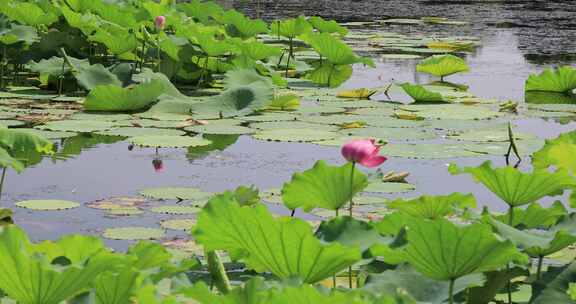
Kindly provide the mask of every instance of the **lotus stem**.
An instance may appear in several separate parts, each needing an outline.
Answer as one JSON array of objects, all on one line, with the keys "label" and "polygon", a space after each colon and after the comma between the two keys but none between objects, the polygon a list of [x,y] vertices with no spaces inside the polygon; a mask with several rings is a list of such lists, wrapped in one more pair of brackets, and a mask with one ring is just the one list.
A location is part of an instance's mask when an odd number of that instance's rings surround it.
[{"label": "lotus stem", "polygon": [[5,71],[7,68],[7,54],[6,45],[3,45],[3,51],[1,67],[0,72],[0,89],[2,89],[2,91],[5,87]]},{"label": "lotus stem", "polygon": [[[354,192],[353,189],[354,183],[353,178],[354,180],[354,174],[356,163],[357,162],[352,162],[350,178],[350,198],[349,211],[349,215],[352,219],[353,217],[353,196]],[[348,270],[349,288],[352,289],[353,287],[353,281],[352,266],[349,266]]]},{"label": "lotus stem", "polygon": [[537,280],[540,280],[541,276],[541,272],[543,264],[543,256],[539,256],[538,258],[537,271],[536,276]]},{"label": "lotus stem", "polygon": [[289,38],[289,51],[286,66],[285,76],[287,79],[289,75],[288,74],[290,61],[293,56],[293,38]]},{"label": "lotus stem", "polygon": [[290,217],[294,217],[296,210],[297,209],[293,209],[291,212],[291,213]]},{"label": "lotus stem", "polygon": [[219,256],[216,251],[205,251],[205,254],[208,266],[208,270],[211,276],[212,282],[221,293],[224,294],[228,293],[231,289],[230,282],[228,277],[224,266]]},{"label": "lotus stem", "polygon": [[[511,280],[508,280],[507,285],[507,292],[508,304],[512,304],[512,285]],[[513,227],[514,215],[514,206],[510,206],[509,210],[508,219],[508,225]],[[506,270],[509,271],[510,269],[510,264],[507,264],[506,266]]]},{"label": "lotus stem", "polygon": [[157,42],[157,52],[158,68],[158,72],[162,71],[161,70],[161,57],[160,40],[160,36],[158,33]]},{"label": "lotus stem", "polygon": [[144,27],[141,28],[142,32],[143,38],[141,49],[141,56],[140,67],[140,71],[142,71],[144,66],[145,60],[145,56],[146,52],[145,50],[147,41]]},{"label": "lotus stem", "polygon": [[2,192],[5,179],[7,171],[7,167],[3,167],[2,172],[2,174],[0,180],[0,201],[2,197]]},{"label": "lotus stem", "polygon": [[454,291],[455,279],[451,279],[449,285],[449,291],[448,297],[449,295],[448,301],[449,299],[449,304],[453,304],[454,302],[453,298],[454,294]]}]

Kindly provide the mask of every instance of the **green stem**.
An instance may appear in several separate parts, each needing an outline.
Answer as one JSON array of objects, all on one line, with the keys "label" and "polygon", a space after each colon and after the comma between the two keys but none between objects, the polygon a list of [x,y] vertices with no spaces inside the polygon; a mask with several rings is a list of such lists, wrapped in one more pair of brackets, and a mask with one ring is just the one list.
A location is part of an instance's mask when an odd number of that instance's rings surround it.
[{"label": "green stem", "polygon": [[[352,219],[353,217],[353,197],[354,193],[353,189],[354,183],[354,174],[356,163],[357,162],[352,162],[351,172],[350,177],[350,196],[349,211],[349,215]],[[349,288],[352,289],[353,287],[353,281],[352,266],[349,266],[348,270]]]},{"label": "green stem", "polygon": [[538,259],[537,272],[536,276],[538,281],[539,280],[540,280],[542,268],[543,262],[543,258],[544,258],[543,256],[539,256]]},{"label": "green stem", "polygon": [[7,169],[7,167],[3,167],[2,174],[0,180],[0,199],[1,201],[3,187],[6,175]]},{"label": "green stem", "polygon": [[289,51],[286,66],[285,77],[288,78],[288,74],[290,61],[293,56],[293,38],[289,38]]},{"label": "green stem", "polygon": [[449,295],[448,301],[449,299],[449,304],[453,304],[454,302],[453,298],[454,290],[455,279],[451,279],[449,285],[449,292],[448,297]]},{"label": "green stem", "polygon": [[206,258],[208,266],[208,270],[211,276],[212,281],[219,291],[224,294],[228,293],[231,289],[229,278],[227,276],[225,268],[219,256],[216,251],[205,251]]},{"label": "green stem", "polygon": [[[508,280],[507,285],[507,292],[508,304],[512,304],[512,285],[511,280]],[[508,224],[509,226],[513,226],[514,216],[514,206],[510,206],[509,211],[508,220]],[[507,264],[506,267],[506,271],[510,270],[510,264]]]}]

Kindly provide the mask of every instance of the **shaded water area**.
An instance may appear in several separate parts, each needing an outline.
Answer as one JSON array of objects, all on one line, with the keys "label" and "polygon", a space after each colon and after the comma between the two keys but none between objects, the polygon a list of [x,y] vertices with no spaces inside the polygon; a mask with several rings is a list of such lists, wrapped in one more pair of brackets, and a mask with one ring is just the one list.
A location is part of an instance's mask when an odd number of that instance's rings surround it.
[{"label": "shaded water area", "polygon": [[[160,149],[158,153],[164,164],[164,172],[155,172],[152,162],[157,156],[155,149],[136,147],[130,152],[125,141],[98,143],[100,138],[91,138],[93,144],[67,159],[55,161],[48,159],[19,175],[10,172],[6,182],[2,204],[11,208],[15,202],[30,199],[65,199],[84,203],[116,196],[134,196],[142,189],[149,187],[174,186],[198,187],[205,191],[218,192],[244,185],[254,185],[263,190],[280,187],[296,172],[308,169],[318,160],[323,159],[335,164],[343,163],[338,148],[300,143],[281,143],[260,141],[247,136],[217,138],[222,142],[221,150],[205,152],[182,149]],[[481,38],[481,47],[466,57],[471,73],[452,76],[449,81],[469,85],[471,93],[480,97],[519,101],[524,101],[524,82],[529,74],[557,64],[573,64],[576,51],[576,5],[571,1],[396,1],[263,1],[260,15],[267,19],[300,14],[311,15],[318,14],[346,21],[361,21],[391,17],[397,18],[431,16],[441,16],[470,22],[462,26],[422,25],[381,25],[368,29],[363,25],[352,27],[356,32],[372,32],[380,30],[406,34],[475,36]],[[383,165],[382,171],[410,171],[408,181],[417,187],[413,192],[384,195],[388,197],[411,197],[422,194],[446,194],[454,191],[475,193],[480,205],[488,205],[496,210],[505,209],[496,197],[467,177],[449,175],[446,164],[477,165],[488,159],[498,166],[506,165],[503,155],[471,158],[415,159],[392,157]],[[101,211],[82,206],[72,210],[59,212],[31,212],[25,209],[15,208],[15,221],[35,239],[53,239],[65,233],[78,233],[99,234],[104,228],[126,226],[156,226],[159,220],[172,217],[147,212],[143,216],[121,217],[105,217]],[[391,81],[425,83],[433,80],[415,72],[416,60],[383,60],[377,52],[367,52],[375,57],[378,66],[374,69],[356,65],[353,77],[342,88],[378,87]],[[515,122],[515,131],[531,133],[543,139],[555,137],[561,133],[575,129],[576,123],[566,121],[558,122],[553,119],[525,118]],[[254,2],[235,2],[234,7],[256,15]],[[123,248],[125,243],[117,241],[108,241],[111,246]],[[524,169],[530,168],[530,160],[526,158],[519,166]],[[185,234],[170,232],[168,237]],[[279,212],[287,212],[281,208],[273,206]]]}]

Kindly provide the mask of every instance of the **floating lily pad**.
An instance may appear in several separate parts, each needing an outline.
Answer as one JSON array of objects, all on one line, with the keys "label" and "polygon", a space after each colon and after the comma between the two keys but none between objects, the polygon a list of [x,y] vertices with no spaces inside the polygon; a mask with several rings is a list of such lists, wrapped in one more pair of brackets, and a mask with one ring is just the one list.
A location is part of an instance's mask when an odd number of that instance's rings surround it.
[{"label": "floating lily pad", "polygon": [[169,113],[155,112],[147,112],[137,115],[141,118],[156,120],[163,121],[184,121],[192,118],[192,116],[184,114]]},{"label": "floating lily pad", "polygon": [[0,120],[0,126],[9,127],[14,127],[21,126],[26,124],[26,122],[17,120]]},{"label": "floating lily pad", "polygon": [[[453,139],[465,141],[486,142],[509,142],[509,136],[507,128],[501,128],[498,129],[474,130],[459,134],[449,135],[448,138]],[[516,140],[535,139],[533,138],[537,138],[533,135],[525,133],[514,132],[514,136]]]},{"label": "floating lily pad", "polygon": [[317,124],[305,122],[295,121],[283,121],[279,122],[267,122],[251,123],[249,127],[263,130],[280,129],[310,129],[330,131],[337,131],[339,128],[335,126]]},{"label": "floating lily pad", "polygon": [[356,108],[374,108],[378,107],[382,104],[376,101],[366,100],[352,100],[354,99],[347,100],[337,99],[335,100],[332,99],[328,100],[320,101],[319,103],[323,105],[331,106],[336,107],[353,109]]},{"label": "floating lily pad", "polygon": [[472,106],[456,104],[438,105],[431,104],[427,105],[405,105],[400,108],[410,113],[426,118],[433,119],[448,119],[471,120],[476,120],[494,118],[504,115],[502,113],[480,106]]},{"label": "floating lily pad", "polygon": [[309,142],[325,140],[333,139],[339,136],[339,134],[335,132],[311,129],[273,129],[271,130],[265,130],[257,133],[252,136],[255,138],[261,140],[275,141],[296,142]]},{"label": "floating lily pad", "polygon": [[382,57],[380,58],[387,60],[411,60],[423,58],[419,55],[407,54],[384,54],[380,56]]},{"label": "floating lily pad", "polygon": [[135,207],[128,207],[124,208],[119,208],[108,210],[107,214],[109,215],[118,216],[128,216],[139,215],[144,213],[145,212],[140,209]]},{"label": "floating lily pad", "polygon": [[117,240],[150,240],[159,239],[165,236],[165,233],[163,229],[152,228],[142,227],[121,227],[119,228],[109,228],[104,231],[103,236],[105,238]]},{"label": "floating lily pad", "polygon": [[206,125],[198,125],[185,128],[184,130],[191,132],[198,133],[206,134],[227,135],[234,135],[249,134],[254,132],[254,130],[250,128],[236,125],[216,124],[208,124]]},{"label": "floating lily pad", "polygon": [[362,128],[358,129],[343,130],[342,132],[349,136],[360,137],[366,137],[387,140],[403,140],[407,141],[412,140],[420,140],[433,139],[438,136],[434,133],[419,129],[397,128]]},{"label": "floating lily pad", "polygon": [[146,197],[162,200],[177,200],[175,199],[184,200],[199,200],[207,198],[213,194],[210,193],[201,191],[201,190],[196,188],[176,187],[163,187],[161,188],[151,188],[140,191],[140,194]]},{"label": "floating lily pad", "polygon": [[364,116],[357,115],[353,115],[337,114],[338,115],[316,116],[305,116],[298,118],[299,121],[308,122],[316,124],[339,125],[347,123],[351,123],[355,122],[362,121]]},{"label": "floating lily pad", "polygon": [[80,204],[71,201],[59,200],[29,200],[27,201],[22,201],[15,204],[18,207],[34,210],[41,211],[49,211],[64,210],[76,208],[80,206]]},{"label": "floating lily pad", "polygon": [[392,193],[407,192],[415,190],[414,185],[406,183],[394,183],[374,182],[369,184],[364,190],[364,192],[381,193]]},{"label": "floating lily pad", "polygon": [[443,119],[439,120],[426,121],[430,126],[430,128],[435,129],[450,131],[461,131],[483,129],[491,127],[496,128],[507,128],[507,124],[492,120],[471,120],[449,119]]},{"label": "floating lily pad", "polygon": [[171,219],[169,220],[164,220],[160,221],[159,225],[165,229],[178,230],[186,231],[190,231],[193,226],[195,225],[196,221],[192,219]]},{"label": "floating lily pad", "polygon": [[152,128],[128,127],[120,127],[122,128],[117,128],[105,131],[97,132],[96,133],[101,135],[114,136],[130,137],[143,136],[178,136],[185,135],[186,132],[179,130],[172,129]]},{"label": "floating lily pad", "polygon": [[346,109],[341,107],[329,106],[315,106],[313,107],[302,107],[298,109],[295,113],[302,114],[326,114],[341,113],[346,111]]},{"label": "floating lily pad", "polygon": [[114,197],[103,200],[101,200],[90,202],[85,204],[86,207],[95,209],[104,210],[108,210],[127,209],[134,208],[139,209],[136,207],[142,205],[147,202],[144,198],[140,197]]},{"label": "floating lily pad", "polygon": [[47,139],[61,139],[73,137],[77,135],[78,134],[73,132],[55,131],[44,130],[32,129],[19,129],[20,131],[24,131],[29,132]]},{"label": "floating lily pad", "polygon": [[69,119],[77,120],[100,121],[106,121],[110,122],[128,120],[132,119],[132,116],[128,114],[95,114],[82,112],[78,112],[70,116]]},{"label": "floating lily pad", "polygon": [[151,147],[164,147],[169,148],[190,147],[207,146],[211,144],[211,141],[203,138],[198,137],[180,136],[140,136],[132,137],[127,140],[132,143],[140,146]]},{"label": "floating lily pad", "polygon": [[392,106],[388,106],[390,107],[381,107],[373,109],[374,108],[365,108],[357,109],[351,112],[351,114],[361,115],[372,116],[391,116],[394,114],[395,110],[396,109]]},{"label": "floating lily pad", "polygon": [[382,155],[407,158],[430,159],[439,159],[461,157],[476,157],[481,156],[481,154],[464,149],[464,145],[460,144],[432,144],[423,143],[419,144],[390,144],[382,147],[381,151]]},{"label": "floating lily pad", "polygon": [[241,117],[242,120],[250,122],[257,122],[278,121],[285,121],[296,120],[297,116],[293,114],[285,113],[264,113],[266,114],[258,115]]},{"label": "floating lily pad", "polygon": [[379,205],[387,203],[387,199],[382,197],[370,196],[358,196],[354,198],[354,203],[358,205]]},{"label": "floating lily pad", "polygon": [[112,122],[102,121],[75,120],[67,120],[65,121],[53,121],[37,127],[36,128],[44,130],[59,131],[82,132],[88,133],[92,132],[109,130],[115,126]]},{"label": "floating lily pad", "polygon": [[170,205],[168,206],[161,206],[155,207],[150,209],[150,211],[157,213],[167,214],[174,215],[181,215],[194,214],[199,212],[203,209],[196,207],[190,206],[174,205]]}]

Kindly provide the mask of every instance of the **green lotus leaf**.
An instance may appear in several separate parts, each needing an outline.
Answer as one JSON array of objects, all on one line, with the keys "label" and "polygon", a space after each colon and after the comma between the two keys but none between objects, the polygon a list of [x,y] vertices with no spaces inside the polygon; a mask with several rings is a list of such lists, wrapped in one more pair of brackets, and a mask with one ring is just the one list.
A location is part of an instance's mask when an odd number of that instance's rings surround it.
[{"label": "green lotus leaf", "polygon": [[363,251],[367,250],[375,244],[380,243],[386,243],[391,242],[389,238],[382,237],[376,228],[372,226],[372,224],[346,216],[340,216],[321,223],[315,234],[321,240],[329,243],[336,242],[349,247],[358,247]]},{"label": "green lotus leaf", "polygon": [[269,106],[270,111],[271,110],[277,110],[282,111],[295,110],[299,108],[300,104],[300,99],[297,95],[289,94],[287,95],[283,95],[274,97],[274,98]]},{"label": "green lotus leaf", "polygon": [[170,80],[167,76],[161,73],[153,72],[151,69],[145,68],[139,73],[132,76],[134,81],[140,83],[146,83],[151,82],[158,81],[162,83],[164,88],[161,94],[164,94],[178,99],[187,97],[178,90]]},{"label": "green lotus leaf", "polygon": [[140,273],[129,268],[126,268],[118,272],[107,271],[100,274],[93,283],[94,287],[94,292],[96,300],[95,303],[128,303],[131,301],[133,293],[139,283]]},{"label": "green lotus leaf", "polygon": [[196,42],[199,46],[207,55],[207,56],[214,57],[225,55],[235,48],[228,42],[222,40],[218,40],[210,33],[198,32],[194,37]]},{"label": "green lotus leaf", "polygon": [[538,75],[530,75],[526,82],[525,87],[525,91],[543,91],[548,92],[569,93],[576,88],[576,69],[569,66],[565,66],[554,69],[547,69]]},{"label": "green lotus leaf", "polygon": [[302,220],[294,218],[286,218],[276,219],[272,216],[264,205],[248,206],[241,207],[235,200],[233,194],[229,192],[215,197],[209,202],[198,216],[198,223],[193,232],[195,239],[204,246],[205,250],[226,250],[232,253],[241,253],[242,260],[251,268],[259,272],[269,271],[279,278],[299,277],[304,283],[313,283],[318,282],[346,268],[360,259],[360,250],[356,248],[343,246],[337,243],[326,245],[314,237],[309,224]]},{"label": "green lotus leaf", "polygon": [[339,134],[335,132],[319,130],[317,129],[295,128],[293,129],[274,129],[264,130],[253,134],[253,137],[260,140],[276,141],[297,142],[310,142],[328,140],[336,138]]},{"label": "green lotus leaf", "polygon": [[26,201],[17,202],[15,205],[18,207],[24,208],[32,210],[46,211],[61,210],[71,209],[76,208],[80,206],[80,204],[71,201],[57,200],[30,200]]},{"label": "green lotus leaf", "polygon": [[440,93],[428,90],[424,86],[420,85],[407,83],[404,83],[400,85],[405,92],[417,103],[441,103],[448,102],[444,96]]},{"label": "green lotus leaf", "polygon": [[228,117],[245,116],[251,114],[256,111],[264,109],[269,105],[272,98],[272,91],[269,85],[259,81],[258,81],[248,85],[242,85],[229,88],[221,94],[207,101],[192,105],[192,112],[200,114],[213,114],[222,117]]},{"label": "green lotus leaf", "polygon": [[298,116],[297,116],[293,114],[280,112],[275,112],[271,113],[265,113],[258,115],[249,116],[241,117],[240,119],[244,121],[253,122],[269,122],[288,121],[292,121],[296,120]]},{"label": "green lotus leaf", "polygon": [[398,141],[403,141],[424,140],[433,139],[437,138],[437,134],[420,129],[393,128],[379,127],[370,127],[366,128],[361,128],[345,130],[340,132],[353,137],[365,137],[378,139],[386,141],[386,142],[391,140]]},{"label": "green lotus leaf", "polygon": [[204,24],[208,24],[210,20],[222,20],[222,16],[224,12],[224,8],[218,4],[214,2],[207,2],[196,0],[192,1],[178,4],[178,9],[183,12],[188,16],[193,18],[199,21]]},{"label": "green lotus leaf", "polygon": [[337,33],[343,37],[348,34],[348,30],[346,27],[342,26],[337,22],[333,20],[326,20],[321,17],[317,16],[313,16],[308,19],[309,23],[317,30],[322,33]]},{"label": "green lotus leaf", "polygon": [[164,188],[150,188],[140,191],[140,194],[146,197],[162,200],[194,200],[205,199],[211,196],[211,193],[201,191],[201,190],[196,188],[178,187],[168,187]]},{"label": "green lotus leaf", "polygon": [[569,293],[571,286],[576,279],[576,262],[572,262],[571,264],[561,267],[555,267],[550,270],[543,276],[543,280],[534,283],[533,288],[534,291],[529,303],[540,304],[546,304],[551,303],[566,304],[573,303],[574,300]]},{"label": "green lotus leaf", "polygon": [[7,29],[0,31],[0,42],[6,45],[11,45],[20,42],[24,42],[27,44],[31,44],[39,40],[39,38],[35,27],[22,25],[13,24],[10,29]]},{"label": "green lotus leaf", "polygon": [[[560,219],[567,215],[567,211],[563,204],[559,201],[555,201],[549,208],[545,208],[537,203],[532,203],[526,209],[514,208],[512,217],[513,219],[511,226],[521,229],[528,229],[545,228],[547,229],[557,224]],[[499,215],[493,216],[493,218],[503,223],[508,223],[510,215],[508,214]]]},{"label": "green lotus leaf", "polygon": [[556,92],[534,91],[525,91],[525,103],[532,105],[576,105],[576,95],[572,94],[560,93]]},{"label": "green lotus leaf", "polygon": [[197,147],[210,145],[212,142],[208,140],[198,137],[182,136],[169,136],[145,135],[143,136],[138,136],[129,138],[128,141],[138,146],[151,147],[181,148],[184,147]]},{"label": "green lotus leaf", "polygon": [[135,51],[138,46],[138,41],[135,35],[129,31],[129,29],[121,27],[116,25],[109,24],[104,27],[100,26],[89,38],[90,41],[99,42],[106,46],[110,52],[117,55],[121,55],[130,52]]},{"label": "green lotus leaf", "polygon": [[328,33],[322,33],[318,34],[308,34],[302,38],[308,43],[324,58],[330,63],[334,65],[348,65],[356,63],[364,63],[371,66],[374,66],[373,62],[364,59],[356,55],[350,46],[341,41],[337,38]]},{"label": "green lotus leaf", "polygon": [[338,131],[338,127],[330,125],[323,125],[305,122],[295,121],[277,121],[273,122],[261,122],[251,123],[249,127],[262,130],[285,129],[304,129],[313,130],[311,129],[326,131]]},{"label": "green lotus leaf", "polygon": [[17,172],[21,172],[25,169],[25,165],[23,163],[16,159],[11,156],[7,151],[0,147],[0,167],[1,167],[5,168],[10,167],[13,169]]},{"label": "green lotus leaf", "polygon": [[23,24],[32,26],[49,25],[57,21],[58,19],[58,12],[55,8],[46,10],[49,6],[41,6],[38,4],[30,2],[23,2],[3,1],[0,5],[0,12],[12,20]]},{"label": "green lotus leaf", "polygon": [[300,16],[296,18],[275,21],[271,23],[271,34],[284,37],[291,38],[308,33],[312,31],[312,26],[308,22],[303,16]]},{"label": "green lotus leaf", "polygon": [[223,21],[227,24],[231,25],[234,28],[227,28],[227,32],[233,36],[237,36],[246,39],[251,38],[259,34],[268,32],[268,27],[265,21],[259,20],[252,20],[248,18],[241,13],[234,10],[230,10],[225,12],[223,16]]},{"label": "green lotus leaf", "polygon": [[339,65],[325,64],[310,72],[306,77],[316,84],[326,85],[330,87],[337,87],[343,83],[347,80],[352,76],[352,67],[348,65]]},{"label": "green lotus leaf", "polygon": [[[478,120],[495,118],[504,115],[501,113],[490,109],[486,107],[455,104],[426,104],[422,105],[413,104],[409,105],[400,106],[400,110],[396,113],[401,114],[414,114],[421,117],[429,119],[438,119],[445,120],[443,119],[464,120]],[[402,112],[401,111],[406,111],[406,113]]]},{"label": "green lotus leaf", "polygon": [[65,63],[69,66],[72,73],[80,85],[89,90],[95,89],[99,86],[120,86],[121,83],[117,76],[111,72],[101,64],[90,65],[87,61],[77,60],[73,60],[73,58],[67,55],[63,49],[60,51],[62,51]]},{"label": "green lotus leaf", "polygon": [[322,161],[318,161],[313,168],[303,172],[294,174],[291,181],[283,185],[282,194],[284,204],[290,209],[302,208],[308,212],[315,208],[322,208],[332,210],[337,210],[350,201],[353,196],[363,190],[367,185],[367,177],[359,170],[355,169],[353,178],[351,182],[351,174],[352,164],[348,163],[342,166],[331,166]]},{"label": "green lotus leaf", "polygon": [[[33,61],[29,62],[30,71],[38,73],[42,75],[47,75],[57,77],[64,75],[72,70],[71,66],[66,64],[64,58],[58,57],[50,57],[52,58],[39,60],[38,62]],[[89,65],[88,59],[84,59],[84,60],[71,57],[67,58],[72,62],[74,66]]]},{"label": "green lotus leaf", "polygon": [[489,218],[488,221],[495,229],[498,234],[515,244],[518,248],[532,257],[543,257],[559,251],[571,245],[576,242],[576,235],[572,235],[572,231],[561,230],[559,226],[547,231],[537,230],[520,230],[496,220]]},{"label": "green lotus leaf", "polygon": [[159,239],[164,237],[165,233],[163,229],[152,228],[144,227],[121,227],[117,228],[106,228],[102,236],[105,238],[116,240],[148,240]]},{"label": "green lotus leaf", "polygon": [[450,54],[444,55],[435,55],[427,58],[421,62],[417,66],[417,71],[430,74],[443,78],[447,76],[462,72],[468,72],[469,68],[465,61],[461,58]]},{"label": "green lotus leaf", "polygon": [[92,111],[132,111],[144,109],[156,101],[162,92],[163,88],[163,84],[159,81],[153,81],[137,85],[132,88],[123,88],[118,86],[112,85],[97,86],[88,95],[84,103],[85,110]]},{"label": "green lotus leaf", "polygon": [[[444,303],[448,300],[449,282],[432,280],[424,276],[408,266],[399,266],[397,269],[384,271],[382,274],[371,274],[367,279],[366,285],[361,289],[379,295],[388,294],[392,294],[400,290],[404,290],[417,301],[420,303]],[[480,274],[474,274],[462,278],[456,282],[453,292],[456,294],[473,286],[483,285],[484,277]]]},{"label": "green lotus leaf", "polygon": [[509,241],[500,241],[492,231],[489,225],[481,224],[476,224],[460,227],[443,218],[435,221],[425,220],[413,220],[408,225],[408,244],[405,250],[406,258],[411,265],[420,272],[429,277],[436,280],[454,280],[470,274],[479,273],[498,269],[513,261],[527,262],[527,258],[516,250],[515,246]]},{"label": "green lotus leaf", "polygon": [[536,169],[546,169],[553,166],[559,169],[563,169],[572,172],[576,172],[576,161],[573,156],[576,151],[576,131],[562,134],[555,139],[547,140],[545,146],[541,149],[533,154],[532,163]]},{"label": "green lotus leaf", "polygon": [[155,207],[150,209],[150,211],[157,213],[167,214],[174,215],[183,215],[194,214],[200,212],[201,209],[196,207],[189,206],[173,205],[169,205],[167,206],[161,206]]},{"label": "green lotus leaf", "polygon": [[9,166],[18,172],[21,172],[25,167],[34,165],[40,162],[43,154],[53,154],[53,143],[42,137],[25,130],[9,129],[0,127],[0,166],[5,167]]},{"label": "green lotus leaf", "polygon": [[114,128],[114,124],[112,122],[102,121],[76,120],[67,120],[63,121],[52,121],[38,127],[36,127],[43,130],[60,131],[79,132],[83,132],[88,133],[98,131],[105,131]]},{"label": "green lotus leaf", "polygon": [[570,175],[565,172],[558,172],[552,173],[545,171],[536,171],[532,173],[524,173],[514,168],[508,167],[496,168],[492,168],[491,162],[487,161],[478,167],[469,167],[460,169],[456,165],[452,164],[449,169],[450,173],[455,174],[467,173],[472,175],[476,181],[481,183],[510,206],[514,207],[533,203],[544,197],[548,196],[559,195],[565,190],[576,186],[576,180]]},{"label": "green lotus leaf", "polygon": [[[71,241],[67,246],[61,242],[50,244],[51,253],[59,252],[50,258],[45,252],[46,247],[41,246],[38,251],[33,251],[34,246],[21,229],[15,226],[0,227],[0,265],[4,271],[0,278],[0,287],[11,299],[24,304],[47,303],[59,303],[70,298],[92,286],[93,280],[100,274],[115,267],[122,262],[119,258],[103,250],[101,243],[90,237],[80,236],[61,240],[65,242]],[[70,261],[70,265],[58,267],[52,265],[51,261],[58,257],[63,257]]]},{"label": "green lotus leaf", "polygon": [[263,43],[258,41],[252,41],[248,42],[244,42],[240,47],[242,54],[253,60],[261,60],[266,59],[273,56],[280,56],[282,51],[280,48],[274,47]]},{"label": "green lotus leaf", "polygon": [[[465,131],[467,132],[449,134],[447,138],[451,139],[467,141],[482,142],[509,142],[510,138],[507,126],[503,126],[499,128],[482,129],[478,130]],[[524,140],[533,139],[537,138],[534,135],[527,133],[514,132],[514,140]]]},{"label": "green lotus leaf", "polygon": [[415,199],[408,200],[402,199],[398,199],[387,203],[387,207],[391,209],[395,209],[408,214],[414,217],[429,219],[433,219],[442,218],[448,215],[453,215],[458,209],[475,208],[476,206],[476,200],[472,194],[453,193],[453,194],[441,196],[440,195],[434,196],[421,196]]}]

